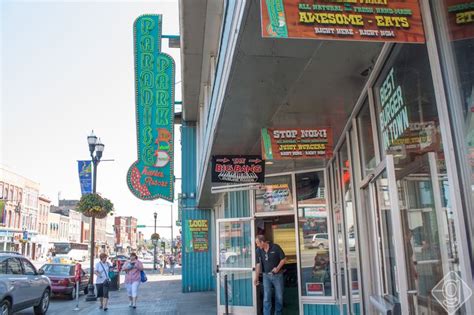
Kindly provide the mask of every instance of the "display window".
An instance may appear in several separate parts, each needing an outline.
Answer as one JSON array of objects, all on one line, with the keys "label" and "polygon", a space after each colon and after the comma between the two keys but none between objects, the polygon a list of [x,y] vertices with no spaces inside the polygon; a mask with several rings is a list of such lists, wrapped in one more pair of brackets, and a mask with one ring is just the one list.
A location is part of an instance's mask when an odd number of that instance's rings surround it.
[{"label": "display window", "polygon": [[294,211],[293,190],[291,175],[283,175],[281,176],[266,177],[264,187],[256,191],[256,207],[255,209],[256,213],[275,213],[288,212],[292,213]]},{"label": "display window", "polygon": [[327,297],[332,295],[331,258],[330,252],[331,248],[331,236],[329,228],[329,219],[327,201],[325,191],[324,171],[314,171],[316,172],[299,173],[295,175],[296,183],[296,194],[298,206],[299,241],[300,249],[301,295],[312,297]]},{"label": "display window", "polygon": [[[399,209],[401,216],[401,227],[404,240],[404,254],[407,273],[406,278],[409,295],[409,305],[410,313],[444,314],[444,309],[432,297],[431,292],[448,272],[460,268],[455,262],[456,245],[454,229],[450,228],[453,224],[453,217],[448,192],[450,184],[448,180],[440,129],[440,118],[438,113],[428,55],[426,47],[421,45],[398,45],[394,50],[384,69],[375,83],[374,90],[378,116],[378,124],[381,155],[393,155]],[[394,264],[388,259],[386,271]],[[390,277],[386,276],[387,288],[390,288]]]}]

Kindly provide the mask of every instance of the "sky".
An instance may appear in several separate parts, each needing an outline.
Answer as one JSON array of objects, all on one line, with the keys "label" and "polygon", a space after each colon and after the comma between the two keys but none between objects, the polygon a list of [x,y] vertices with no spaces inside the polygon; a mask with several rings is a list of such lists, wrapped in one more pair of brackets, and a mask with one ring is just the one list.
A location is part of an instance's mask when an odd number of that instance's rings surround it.
[{"label": "sky", "polygon": [[[163,35],[179,35],[179,21],[178,0],[133,1],[89,0],[79,1],[1,0],[1,51],[0,164],[21,175],[40,183],[40,194],[47,196],[57,205],[58,193],[62,199],[77,199],[81,197],[76,161],[90,159],[87,138],[92,129],[105,145],[103,159],[114,159],[99,163],[96,190],[115,204],[116,215],[131,215],[138,218],[138,224],[153,225],[153,212],[158,212],[158,225],[171,225],[171,207],[173,207],[173,221],[177,219],[177,201],[173,204],[163,200],[145,201],[139,200],[129,191],[126,181],[126,174],[130,166],[137,158],[135,114],[135,89],[133,45],[133,22],[140,14],[163,14]],[[179,49],[169,48],[165,38],[162,42],[162,50],[172,56],[176,63],[176,100],[181,101],[181,73]],[[175,125],[175,176],[181,179],[181,167],[179,126]],[[157,229],[160,235],[169,238],[171,229]],[[147,238],[153,232],[153,228],[141,229]],[[182,181],[176,180],[175,197],[180,190]],[[174,226],[174,235],[179,234],[179,227]]]}]

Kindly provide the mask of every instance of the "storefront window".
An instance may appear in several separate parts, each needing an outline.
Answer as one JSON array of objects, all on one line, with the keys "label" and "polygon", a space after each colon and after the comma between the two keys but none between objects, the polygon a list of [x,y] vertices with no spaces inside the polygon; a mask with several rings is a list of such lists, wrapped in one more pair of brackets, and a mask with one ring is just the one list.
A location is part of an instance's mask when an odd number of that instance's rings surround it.
[{"label": "storefront window", "polygon": [[350,289],[350,293],[353,298],[353,302],[357,302],[360,290],[359,281],[359,270],[358,247],[355,206],[352,196],[351,165],[349,158],[349,153],[347,144],[345,141],[340,150],[340,159],[342,174],[343,200],[344,204],[345,223],[346,235],[346,250],[348,265],[348,273]]},{"label": "storefront window", "polygon": [[474,2],[470,0],[433,0],[430,1],[437,33],[439,51],[443,61],[441,62],[449,105],[453,120],[452,124],[457,135],[458,143],[458,168],[462,170],[464,174],[466,199],[467,207],[465,212],[471,221],[471,233],[474,233],[474,219],[472,212],[474,205],[474,52]]},{"label": "storefront window", "polygon": [[330,250],[330,236],[328,226],[328,207],[325,193],[324,176],[324,171],[318,171],[312,172],[296,174],[296,185],[298,205],[298,218],[299,224],[301,275],[301,291],[303,296],[332,296]]},{"label": "storefront window", "polygon": [[435,285],[445,276],[443,270],[457,270],[449,256],[448,248],[454,248],[454,230],[446,228],[451,225],[452,217],[445,191],[449,188],[445,164],[443,146],[441,139],[439,120],[427,51],[424,45],[399,45],[394,51],[391,59],[377,81],[374,89],[378,108],[379,128],[382,154],[394,156],[395,171],[404,240],[407,275],[407,283],[409,291],[410,313],[428,312],[432,314],[444,314],[444,310],[430,296]]},{"label": "storefront window", "polygon": [[266,177],[265,182],[264,189],[256,190],[256,213],[270,212],[269,213],[273,212],[294,211],[291,177],[290,175],[286,175],[282,176]]},{"label": "storefront window", "polygon": [[374,169],[376,165],[374,144],[373,137],[372,126],[372,122],[370,114],[370,110],[368,101],[366,100],[363,105],[361,110],[357,118],[357,125],[359,133],[358,137],[359,141],[359,148],[361,156],[362,177],[364,177],[370,173]]}]

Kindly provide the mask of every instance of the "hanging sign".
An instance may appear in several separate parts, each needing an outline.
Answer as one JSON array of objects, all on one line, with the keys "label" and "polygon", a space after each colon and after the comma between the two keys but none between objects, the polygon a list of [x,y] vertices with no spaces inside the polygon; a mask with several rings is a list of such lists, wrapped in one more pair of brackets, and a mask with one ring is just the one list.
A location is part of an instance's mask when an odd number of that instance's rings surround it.
[{"label": "hanging sign", "polygon": [[212,157],[212,182],[241,183],[257,183],[255,182],[264,183],[264,162],[261,156],[257,155],[248,155],[244,156],[238,155],[217,155]]},{"label": "hanging sign", "polygon": [[92,193],[92,163],[89,159],[85,161],[78,161],[78,167],[79,177],[81,189],[81,194],[83,195]]},{"label": "hanging sign", "polygon": [[136,115],[138,158],[132,165],[127,174],[127,184],[132,193],[140,199],[149,200],[161,198],[172,202],[174,196],[173,153],[174,113],[174,95],[175,67],[174,60],[168,55],[161,52],[162,15],[143,15],[136,19],[134,26],[134,36],[136,95]]},{"label": "hanging sign", "polygon": [[332,128],[309,128],[305,129],[299,128],[288,129],[274,128],[264,128],[262,131],[262,149],[264,160],[276,160],[299,159],[328,159],[332,157],[333,145]]},{"label": "hanging sign", "polygon": [[209,227],[208,223],[210,222],[206,219],[202,219],[198,220],[186,220],[187,222],[185,229],[185,238],[186,242],[185,246],[186,252],[204,252],[208,251],[209,247],[208,237]]},{"label": "hanging sign", "polygon": [[451,40],[456,40],[469,39],[474,38],[474,0],[444,0],[447,10],[448,26],[451,37]]},{"label": "hanging sign", "polygon": [[283,38],[295,38],[341,40],[374,41],[391,42],[424,43],[424,33],[418,0],[282,0],[261,0],[261,23],[263,37]]}]

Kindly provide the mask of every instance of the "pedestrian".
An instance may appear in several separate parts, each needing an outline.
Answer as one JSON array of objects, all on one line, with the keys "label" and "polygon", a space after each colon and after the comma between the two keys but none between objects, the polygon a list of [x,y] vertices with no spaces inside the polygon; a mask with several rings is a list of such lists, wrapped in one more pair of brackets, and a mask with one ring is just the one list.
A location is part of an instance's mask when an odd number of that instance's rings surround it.
[{"label": "pedestrian", "polygon": [[136,308],[137,299],[138,295],[138,288],[141,282],[141,271],[143,271],[143,265],[141,261],[139,261],[136,253],[130,253],[130,259],[125,265],[123,270],[126,272],[125,281],[128,296],[130,303],[129,307]]},{"label": "pedestrian", "polygon": [[261,271],[263,275],[263,288],[264,292],[263,311],[263,315],[271,315],[272,303],[272,287],[274,288],[275,296],[275,306],[274,315],[282,315],[283,305],[284,277],[282,269],[286,262],[286,256],[280,246],[271,242],[267,241],[264,235],[257,235],[256,240],[256,244],[258,248],[256,254],[257,261],[256,268],[256,278],[254,282],[255,286],[259,285],[259,276]]},{"label": "pedestrian", "polygon": [[162,276],[164,274],[165,262],[165,257],[162,255],[160,255],[159,258],[160,272]]},{"label": "pedestrian", "polygon": [[107,259],[108,257],[106,253],[101,253],[99,257],[100,261],[96,263],[95,268],[96,281],[97,297],[100,298],[100,306],[99,308],[105,311],[109,310],[108,309],[108,305],[110,282],[109,273],[111,266]]},{"label": "pedestrian", "polygon": [[169,261],[168,261],[172,275],[174,275],[175,271],[175,268],[176,260],[173,254],[172,253],[169,257]]}]

